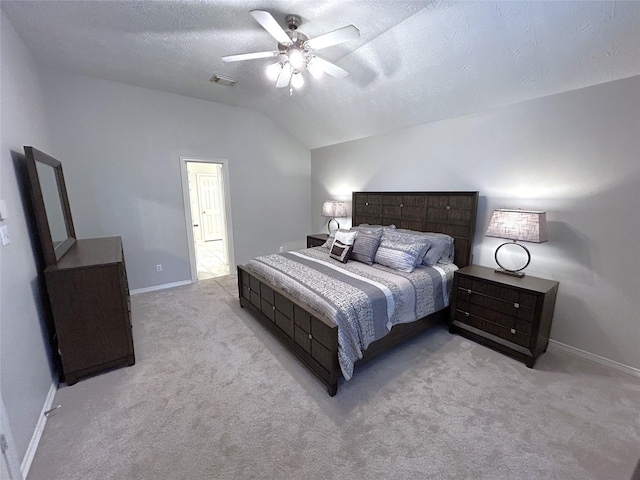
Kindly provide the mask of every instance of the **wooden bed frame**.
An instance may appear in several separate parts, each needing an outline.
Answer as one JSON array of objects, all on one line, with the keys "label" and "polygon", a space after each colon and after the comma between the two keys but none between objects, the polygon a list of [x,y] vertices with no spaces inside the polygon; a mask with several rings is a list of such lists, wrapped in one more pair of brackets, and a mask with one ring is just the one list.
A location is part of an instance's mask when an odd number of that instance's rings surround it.
[{"label": "wooden bed frame", "polygon": [[[341,372],[338,360],[338,343],[337,326],[326,316],[296,299],[287,292],[271,284],[261,276],[238,265],[238,287],[241,306],[246,309],[312,372],[324,385],[331,396],[336,395]],[[364,223],[380,225],[394,224],[399,228],[421,231],[445,233],[455,238],[455,264],[461,268],[470,264],[477,213],[478,192],[353,192],[352,225],[358,225]],[[370,345],[360,363],[375,357],[423,331],[437,322],[447,321],[449,312],[448,307],[413,323],[395,325],[389,334]]]}]

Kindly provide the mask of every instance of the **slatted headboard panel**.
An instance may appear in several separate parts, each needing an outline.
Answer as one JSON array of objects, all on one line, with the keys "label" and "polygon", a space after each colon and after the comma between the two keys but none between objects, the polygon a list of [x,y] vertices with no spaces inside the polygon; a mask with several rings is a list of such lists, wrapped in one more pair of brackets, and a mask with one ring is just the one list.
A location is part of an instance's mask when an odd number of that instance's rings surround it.
[{"label": "slatted headboard panel", "polygon": [[404,228],[419,231],[445,233],[455,238],[455,264],[461,268],[470,264],[475,230],[478,200],[478,192],[353,192],[352,215],[352,225],[358,225],[363,223],[385,225],[395,224],[399,228]]}]

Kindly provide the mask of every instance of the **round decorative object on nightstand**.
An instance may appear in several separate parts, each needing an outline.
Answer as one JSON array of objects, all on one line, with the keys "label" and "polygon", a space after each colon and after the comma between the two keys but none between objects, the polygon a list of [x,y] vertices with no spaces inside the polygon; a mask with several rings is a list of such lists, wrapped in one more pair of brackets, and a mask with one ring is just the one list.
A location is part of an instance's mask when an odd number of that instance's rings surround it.
[{"label": "round decorative object on nightstand", "polygon": [[[335,231],[340,228],[339,222],[334,218],[331,218],[328,223],[328,228],[329,234],[333,233]],[[333,230],[331,230],[331,222],[335,222],[336,226],[337,227]]]},{"label": "round decorative object on nightstand", "polygon": [[[529,250],[523,245],[514,241],[512,242],[506,242],[500,245],[496,250],[494,256],[496,262],[498,266],[502,269],[499,273],[504,273],[512,275],[521,277],[525,275],[522,271],[528,266],[531,260],[531,256]],[[509,245],[515,245],[522,248],[526,253],[526,263],[519,268],[507,268],[503,265],[504,259],[502,264],[499,259],[499,252],[503,247]]]}]

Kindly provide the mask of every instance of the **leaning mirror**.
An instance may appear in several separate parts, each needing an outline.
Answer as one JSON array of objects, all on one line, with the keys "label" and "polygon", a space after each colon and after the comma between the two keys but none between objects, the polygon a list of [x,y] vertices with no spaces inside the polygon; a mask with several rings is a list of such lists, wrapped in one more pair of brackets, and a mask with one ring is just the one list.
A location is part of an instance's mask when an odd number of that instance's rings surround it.
[{"label": "leaning mirror", "polygon": [[50,156],[30,146],[24,146],[32,204],[41,245],[46,266],[53,265],[71,248],[76,241],[74,228],[65,185],[61,162]]}]

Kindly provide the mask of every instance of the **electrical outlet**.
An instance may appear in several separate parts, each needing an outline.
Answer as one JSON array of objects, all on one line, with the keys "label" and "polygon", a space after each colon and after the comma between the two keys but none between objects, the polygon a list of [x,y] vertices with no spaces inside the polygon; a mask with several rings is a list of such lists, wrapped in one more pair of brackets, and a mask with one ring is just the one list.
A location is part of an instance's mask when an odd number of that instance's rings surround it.
[{"label": "electrical outlet", "polygon": [[279,248],[279,252],[282,253],[283,253],[284,249],[283,251],[283,246],[280,246]]},{"label": "electrical outlet", "polygon": [[0,233],[2,244],[3,245],[5,246],[12,242],[10,242],[10,240],[8,232],[8,228],[5,224],[5,226],[0,227]]},{"label": "electrical outlet", "polygon": [[162,266],[163,265],[159,264],[157,265],[156,266],[156,271],[158,272],[162,272]]}]

